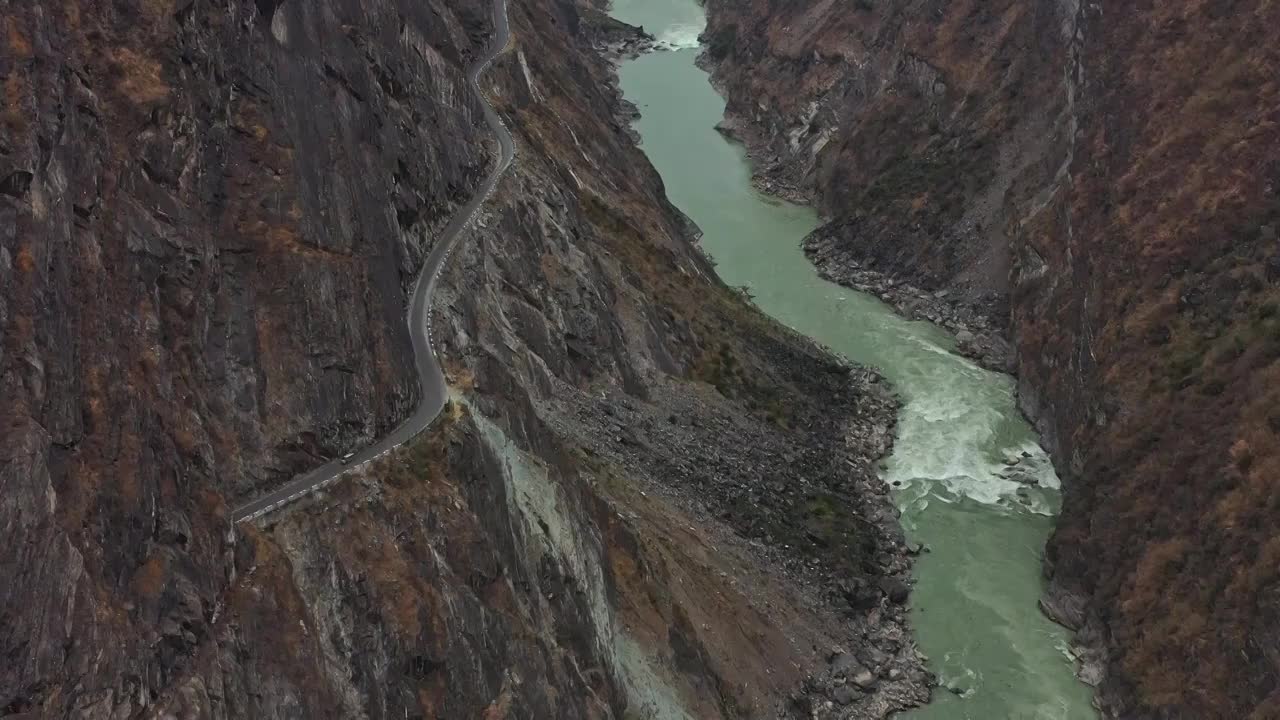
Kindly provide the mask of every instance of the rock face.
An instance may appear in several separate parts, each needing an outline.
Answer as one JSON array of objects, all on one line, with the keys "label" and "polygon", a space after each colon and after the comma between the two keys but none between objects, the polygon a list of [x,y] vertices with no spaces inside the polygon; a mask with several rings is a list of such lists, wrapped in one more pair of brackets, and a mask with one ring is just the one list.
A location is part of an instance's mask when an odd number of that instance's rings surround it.
[{"label": "rock face", "polygon": [[1023,407],[1041,431],[1066,482],[1066,503],[1047,555],[1053,584],[1045,605],[1090,647],[1085,674],[1101,684],[1100,701],[1112,717],[1260,718],[1280,711],[1280,660],[1272,650],[1279,628],[1275,478],[1280,476],[1280,420],[1277,416],[1280,189],[1280,51],[1267,35],[1280,16],[1272,3],[1091,5],[1053,0],[936,3],[711,1],[706,58],[729,101],[726,127],[750,147],[761,185],[814,201],[830,221],[806,240],[807,250],[829,278],[878,291],[910,310],[924,292],[954,306],[950,312],[923,306],[949,326],[982,334],[1008,329]]},{"label": "rock face", "polygon": [[[873,718],[924,699],[928,680],[904,631],[905,545],[871,463],[888,449],[895,400],[874,374],[847,366],[765,318],[717,280],[691,242],[692,225],[662,198],[661,182],[632,142],[604,56],[644,46],[592,9],[557,0],[518,2],[509,9],[515,40],[482,83],[514,129],[519,157],[441,281],[434,331],[461,402],[413,446],[256,527],[229,528],[227,507],[378,435],[412,410],[417,397],[404,314],[405,291],[437,232],[479,181],[490,158],[476,100],[465,91],[461,70],[490,34],[489,4],[376,0],[124,0],[39,0],[4,9],[0,41],[5,104],[0,123],[0,530],[5,581],[0,592],[0,709],[13,717],[421,717],[773,717],[819,706],[827,717]],[[856,653],[871,677],[845,681],[824,680],[833,643]]]},{"label": "rock face", "polygon": [[412,407],[416,393],[408,337],[403,331],[402,292],[435,227],[477,180],[488,159],[473,129],[479,110],[462,90],[461,62],[486,32],[485,8],[393,7],[341,1],[318,9],[299,2],[76,2],[6,6],[0,73],[5,79],[5,110],[0,122],[0,385],[4,430],[0,435],[0,542],[5,546],[0,707],[37,716],[130,717],[186,673],[209,639],[232,573],[225,505],[381,432]]},{"label": "rock face", "polygon": [[828,222],[804,241],[807,253],[827,278],[881,296],[906,314],[975,335],[959,349],[997,369],[1011,369],[1014,355],[1006,342],[1012,240],[1019,222],[1045,199],[1036,195],[1052,182],[1068,156],[1063,144],[1044,141],[1069,136],[1071,123],[1063,83],[1075,11],[1060,2],[955,3],[945,8],[923,1],[895,3],[854,2],[848,7],[825,3],[709,3],[710,24],[705,37],[714,82],[728,97],[725,130],[745,142],[757,162],[757,183],[765,190],[814,203]]}]

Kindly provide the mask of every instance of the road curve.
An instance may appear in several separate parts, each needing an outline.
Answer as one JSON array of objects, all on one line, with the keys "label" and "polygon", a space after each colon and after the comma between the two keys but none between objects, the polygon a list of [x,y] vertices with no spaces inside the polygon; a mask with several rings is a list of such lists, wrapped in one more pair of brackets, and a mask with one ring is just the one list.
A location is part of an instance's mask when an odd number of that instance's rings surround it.
[{"label": "road curve", "polygon": [[473,196],[453,217],[426,259],[414,284],[408,312],[408,323],[421,390],[420,401],[413,414],[380,440],[358,451],[344,464],[338,460],[333,460],[293,479],[276,490],[233,509],[231,515],[232,523],[252,521],[337,480],[343,473],[369,462],[406,443],[428,427],[444,407],[449,397],[444,373],[436,356],[429,323],[433,294],[439,277],[464,231],[514,159],[514,143],[510,132],[479,89],[479,78],[495,58],[504,51],[510,38],[506,0],[493,0],[495,32],[484,54],[467,69],[466,82],[481,104],[485,121],[498,139],[500,150],[498,160]]}]

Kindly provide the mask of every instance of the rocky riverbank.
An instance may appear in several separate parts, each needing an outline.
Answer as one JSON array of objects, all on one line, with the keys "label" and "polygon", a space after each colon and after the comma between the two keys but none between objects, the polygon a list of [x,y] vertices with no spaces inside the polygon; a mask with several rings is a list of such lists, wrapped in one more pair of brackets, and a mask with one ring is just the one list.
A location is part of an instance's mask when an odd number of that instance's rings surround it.
[{"label": "rocky riverbank", "polygon": [[[786,433],[777,433],[771,418],[744,417],[711,386],[693,390],[675,385],[656,386],[645,402],[614,394],[566,405],[556,402],[557,433],[581,441],[588,465],[599,469],[606,492],[624,476],[629,490],[675,508],[704,527],[720,527],[719,542],[737,545],[753,565],[786,578],[787,594],[761,586],[751,594],[767,617],[785,618],[798,607],[821,610],[824,638],[813,650],[828,655],[805,669],[803,681],[790,691],[778,711],[804,711],[806,717],[881,718],[891,711],[926,701],[931,680],[911,642],[906,619],[911,554],[919,549],[907,545],[885,487],[872,470],[874,461],[889,447],[896,402],[873,373],[845,368],[832,373],[825,389],[837,400],[829,410],[830,423],[814,418]],[[862,548],[877,547],[869,557]]]},{"label": "rocky riverbank", "polygon": [[[838,225],[823,225],[803,239],[803,249],[825,279],[877,297],[911,319],[930,322],[949,331],[956,339],[956,352],[991,370],[1008,373],[1014,370],[1013,348],[1007,336],[1007,305],[993,295],[946,287],[927,290],[918,286],[919,278],[906,274],[868,267],[841,244]],[[762,128],[736,109],[741,103],[726,106],[724,119],[715,127],[721,134],[742,144],[752,164],[752,184],[761,192],[796,204],[815,205],[817,200],[812,182],[805,181],[806,167],[776,152],[776,140],[765,135]],[[722,94],[729,98],[727,85],[714,72],[716,65],[708,52],[699,55],[699,65],[713,74],[713,84]]]},{"label": "rocky riverbank", "polygon": [[994,319],[990,308],[981,306],[948,289],[927,291],[895,276],[863,267],[856,261],[850,260],[820,241],[821,228],[804,240],[806,254],[826,280],[873,295],[892,306],[902,315],[911,319],[930,322],[949,331],[955,339],[955,349],[957,353],[973,360],[982,367],[999,372],[1010,373],[1014,370],[1013,347],[1003,333],[1004,323]]}]

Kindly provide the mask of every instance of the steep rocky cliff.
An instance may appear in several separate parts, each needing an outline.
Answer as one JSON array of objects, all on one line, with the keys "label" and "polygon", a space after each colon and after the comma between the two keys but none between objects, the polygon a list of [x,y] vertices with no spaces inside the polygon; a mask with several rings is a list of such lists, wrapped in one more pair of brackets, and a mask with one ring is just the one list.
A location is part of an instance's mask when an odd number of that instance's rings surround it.
[{"label": "steep rocky cliff", "polygon": [[873,718],[923,698],[926,679],[902,624],[907,556],[872,463],[886,449],[895,402],[874,374],[845,365],[766,319],[715,279],[620,119],[608,65],[594,46],[626,31],[569,2],[533,0],[509,8],[515,41],[482,83],[517,135],[519,156],[441,280],[434,331],[459,401],[413,445],[259,524],[230,528],[226,508],[381,433],[412,410],[417,392],[404,316],[405,289],[451,211],[469,196],[491,159],[476,99],[466,92],[461,70],[490,34],[489,4],[385,1],[38,0],[0,3],[0,70],[6,96],[0,132],[0,526],[5,581],[0,587],[0,714],[17,717],[772,717],[778,712]]},{"label": "steep rocky cliff", "polygon": [[993,3],[855,3],[848,8],[827,3],[711,3],[706,58],[729,101],[724,130],[745,140],[758,162],[758,180],[766,189],[813,201],[829,222],[805,241],[809,255],[828,278],[878,293],[904,311],[975,335],[961,345],[987,364],[1005,370],[1012,357],[1002,340],[1007,326],[1012,240],[1020,223],[1043,203],[1042,191],[1053,183],[1069,152],[1062,140],[1070,134],[1067,65],[1075,11],[1065,4],[1008,1]]},{"label": "steep rocky cliff", "polygon": [[1276,415],[1280,277],[1280,50],[1268,36],[1280,23],[1280,8],[1268,2],[1095,4],[1040,0],[982,2],[712,2],[705,55],[729,101],[725,129],[749,144],[764,187],[814,200],[829,222],[806,240],[806,250],[828,277],[880,293],[903,308],[960,330],[970,350],[999,365],[997,332],[1011,340],[1022,405],[1042,431],[1066,480],[1066,504],[1047,556],[1053,583],[1045,608],[1081,632],[1089,651],[1085,670],[1112,717],[1267,718],[1280,711],[1280,659],[1273,650],[1280,628],[1280,540],[1275,530],[1280,511],[1280,417]]}]

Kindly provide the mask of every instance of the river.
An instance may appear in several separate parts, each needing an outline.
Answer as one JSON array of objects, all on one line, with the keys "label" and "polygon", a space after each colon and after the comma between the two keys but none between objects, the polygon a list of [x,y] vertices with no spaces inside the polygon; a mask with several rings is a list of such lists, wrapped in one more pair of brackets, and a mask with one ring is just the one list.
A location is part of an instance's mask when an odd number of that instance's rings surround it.
[{"label": "river", "polygon": [[[918,642],[943,685],[930,705],[902,714],[911,720],[1084,720],[1095,717],[1089,689],[1075,678],[1066,631],[1043,617],[1036,604],[1042,589],[1041,554],[1059,504],[1059,483],[1032,430],[1016,409],[1012,378],[983,370],[954,353],[951,337],[930,325],[905,320],[875,298],[823,281],[801,251],[800,240],[819,223],[812,209],[778,201],[754,191],[743,149],[714,131],[725,105],[695,62],[704,16],[694,0],[614,0],[613,15],[642,27],[676,50],[650,53],[619,68],[623,94],[640,108],[642,146],[664,180],[669,198],[703,229],[702,247],[714,258],[719,275],[730,285],[747,287],[761,310],[860,363],[880,368],[904,400],[895,448],[882,474],[895,490],[907,535],[931,549],[917,559],[910,617]],[[1003,478],[1013,457],[1019,471],[1034,476],[1039,484],[1031,487]]]}]

